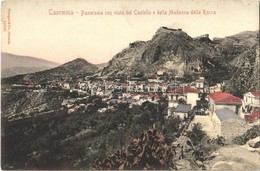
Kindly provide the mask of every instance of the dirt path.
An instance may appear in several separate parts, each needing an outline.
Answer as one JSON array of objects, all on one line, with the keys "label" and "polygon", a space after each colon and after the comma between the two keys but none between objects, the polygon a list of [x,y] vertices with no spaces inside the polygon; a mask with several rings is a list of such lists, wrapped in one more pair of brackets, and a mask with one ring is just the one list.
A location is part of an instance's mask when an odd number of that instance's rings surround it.
[{"label": "dirt path", "polygon": [[251,152],[246,148],[242,146],[233,145],[231,146],[223,147],[216,151],[216,157],[211,161],[209,163],[210,170],[259,170],[260,168],[260,157],[259,153],[255,152]]}]

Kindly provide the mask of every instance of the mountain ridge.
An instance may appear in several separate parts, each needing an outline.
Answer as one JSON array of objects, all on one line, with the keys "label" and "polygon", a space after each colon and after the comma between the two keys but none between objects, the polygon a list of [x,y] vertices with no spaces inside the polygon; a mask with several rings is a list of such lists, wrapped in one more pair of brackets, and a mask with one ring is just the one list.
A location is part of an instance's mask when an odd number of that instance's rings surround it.
[{"label": "mountain ridge", "polygon": [[3,77],[7,77],[14,76],[20,74],[26,74],[41,71],[48,69],[53,68],[59,65],[60,64],[50,61],[35,57],[20,55],[10,54],[12,53],[1,52],[1,76]]},{"label": "mountain ridge", "polygon": [[25,60],[25,58],[34,60],[39,61],[43,61],[58,65],[60,64],[49,60],[48,60],[37,57],[30,56],[24,55],[19,55],[11,53],[5,52],[1,52],[1,57],[6,57],[6,55],[8,55],[18,58],[24,58]]},{"label": "mountain ridge", "polygon": [[[129,44],[129,46],[118,53],[109,61],[107,66],[100,72],[100,76],[124,76],[128,75],[133,76],[142,73],[147,75],[156,73],[159,69],[165,69],[166,73],[170,71],[173,75],[191,77],[195,79],[198,75],[206,77],[212,85],[224,79],[230,79],[233,73],[238,69],[236,65],[234,65],[235,61],[241,60],[241,56],[247,56],[249,52],[249,49],[253,48],[257,43],[257,35],[259,31],[247,31],[222,38],[216,38],[210,39],[208,34],[206,34],[193,38],[181,29],[173,29],[165,27],[160,27],[155,33],[151,40],[145,41],[137,41]],[[209,65],[210,62],[213,65]]]},{"label": "mountain ridge", "polygon": [[5,78],[2,79],[2,83],[5,84],[21,83],[28,82],[32,83],[37,84],[45,83],[49,81],[53,81],[57,80],[66,79],[70,80],[72,78],[82,77],[87,75],[91,75],[95,73],[96,72],[98,68],[93,64],[89,63],[89,62],[82,58],[76,58],[76,59],[63,64],[57,67],[50,69],[29,74],[18,75],[16,76]]}]

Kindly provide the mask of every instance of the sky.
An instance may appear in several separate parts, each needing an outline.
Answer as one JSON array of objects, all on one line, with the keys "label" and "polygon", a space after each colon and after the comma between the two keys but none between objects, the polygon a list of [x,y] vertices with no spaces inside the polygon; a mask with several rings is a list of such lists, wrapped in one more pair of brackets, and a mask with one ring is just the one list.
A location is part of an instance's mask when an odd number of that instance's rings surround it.
[{"label": "sky", "polygon": [[[79,57],[83,58],[92,63],[97,64],[107,62],[115,55],[119,52],[128,47],[129,43],[139,40],[147,41],[151,39],[157,30],[162,26],[173,28],[180,28],[192,37],[209,34],[210,38],[230,36],[245,31],[254,31],[259,30],[259,0],[152,0],[126,0],[122,1],[116,0],[73,0],[33,0],[5,0],[1,6],[1,36],[1,51],[18,55],[23,55],[41,58],[61,64],[72,60]],[[82,12],[96,12],[103,13],[103,15],[82,15]],[[114,15],[116,11],[124,12],[124,15]],[[166,11],[164,15],[156,13]],[[183,11],[184,11],[189,14],[179,14]],[[202,11],[211,11],[207,14]],[[72,12],[74,15],[65,15]],[[54,13],[62,15],[53,15]],[[173,14],[169,13],[173,10]]]}]

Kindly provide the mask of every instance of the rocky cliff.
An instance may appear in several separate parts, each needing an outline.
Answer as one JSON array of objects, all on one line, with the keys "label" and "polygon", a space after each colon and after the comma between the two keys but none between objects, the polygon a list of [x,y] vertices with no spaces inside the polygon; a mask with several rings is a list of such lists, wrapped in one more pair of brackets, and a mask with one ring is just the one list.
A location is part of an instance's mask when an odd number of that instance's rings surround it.
[{"label": "rocky cliff", "polygon": [[259,83],[260,77],[260,73],[259,52],[259,44],[250,48],[234,59],[232,62],[234,62],[234,67],[236,67],[236,70],[232,76],[230,80],[230,86],[229,84],[228,90],[232,92],[236,95],[242,97],[245,92],[249,91],[253,91],[257,89],[260,89],[260,81]]},{"label": "rocky cliff", "polygon": [[105,76],[114,76],[139,75],[137,74],[148,75],[153,74],[160,69],[164,69],[166,72],[170,72],[179,76],[190,76],[194,78],[199,75],[201,76],[205,76],[211,84],[222,81],[224,79],[230,79],[238,70],[246,57],[249,56],[258,43],[256,38],[258,31],[249,31],[230,36],[223,38],[214,38],[212,41],[207,34],[194,38],[191,37],[186,33],[180,29],[172,29],[165,27],[160,27],[150,41],[137,41],[129,44],[129,46],[114,56],[109,62],[108,66],[103,69],[100,75]]},{"label": "rocky cliff", "polygon": [[169,29],[165,27],[161,27],[155,34],[151,40],[146,42],[142,41],[133,42],[128,45],[130,46],[114,56],[107,67],[104,68],[101,74],[110,76],[113,75],[118,75],[122,74],[133,75],[140,73],[149,74],[154,74],[158,70],[163,68],[168,70],[172,70],[176,71],[178,75],[183,76],[186,68],[193,70],[201,68],[201,59],[203,56],[198,49],[195,48],[198,42],[193,40],[190,36],[181,30],[177,30]]}]

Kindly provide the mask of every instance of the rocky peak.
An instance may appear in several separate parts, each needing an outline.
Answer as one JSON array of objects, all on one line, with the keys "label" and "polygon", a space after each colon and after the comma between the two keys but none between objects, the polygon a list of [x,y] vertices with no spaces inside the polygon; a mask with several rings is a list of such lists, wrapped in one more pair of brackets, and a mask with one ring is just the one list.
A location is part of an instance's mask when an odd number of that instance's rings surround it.
[{"label": "rocky peak", "polygon": [[213,41],[209,38],[209,34],[205,34],[194,38],[194,40],[198,40],[198,41],[207,43],[211,43]]},{"label": "rocky peak", "polygon": [[164,27],[161,27],[157,30],[156,34],[165,33],[177,33],[177,34],[182,32],[182,29],[178,28],[179,29],[174,29],[163,26]]},{"label": "rocky peak", "polygon": [[159,36],[157,35],[162,35],[173,36],[186,38],[190,40],[192,40],[192,39],[186,32],[182,31],[182,29],[181,28],[175,29],[166,27],[162,26],[164,27],[160,27],[156,32],[154,36],[155,37]]},{"label": "rocky peak", "polygon": [[145,41],[136,41],[134,42],[129,44],[130,49],[131,48],[134,48],[142,45],[145,44]]},{"label": "rocky peak", "polygon": [[193,68],[197,68],[201,63],[200,58],[202,57],[196,48],[195,49],[196,45],[192,38],[185,32],[182,31],[182,29],[175,29],[164,27],[160,27],[156,32],[152,39],[148,41],[137,41],[129,44],[129,47],[123,50],[119,53],[114,56],[112,60],[110,60],[109,65],[105,68],[103,70],[101,75],[120,75],[124,74],[129,75],[134,75],[141,72],[147,74],[156,72],[160,68],[164,68],[164,65],[171,60],[173,64],[170,69],[174,68],[181,72],[177,74],[183,75],[183,69],[186,67]]}]

